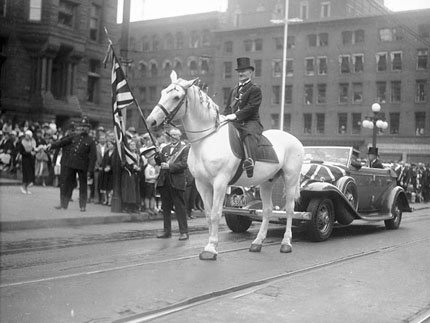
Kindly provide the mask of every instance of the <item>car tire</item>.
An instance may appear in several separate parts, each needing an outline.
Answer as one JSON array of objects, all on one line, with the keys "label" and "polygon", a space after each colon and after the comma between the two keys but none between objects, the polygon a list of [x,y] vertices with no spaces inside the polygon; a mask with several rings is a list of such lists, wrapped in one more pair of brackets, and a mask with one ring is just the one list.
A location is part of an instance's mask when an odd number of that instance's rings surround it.
[{"label": "car tire", "polygon": [[226,214],[225,217],[226,223],[230,230],[236,233],[241,233],[246,232],[251,225],[252,224],[252,220],[248,217],[239,215],[231,214]]},{"label": "car tire", "polygon": [[308,229],[307,231],[309,236],[312,241],[319,242],[327,240],[330,236],[333,230],[335,217],[334,210],[333,202],[329,199],[325,198],[316,198],[311,200],[307,207],[307,211],[311,213],[312,217],[308,224]]},{"label": "car tire", "polygon": [[343,177],[337,181],[336,185],[339,189],[344,195],[354,209],[355,210],[359,209],[358,208],[358,193],[357,186],[355,180],[351,177],[346,176],[348,177]]},{"label": "car tire", "polygon": [[396,197],[391,207],[391,213],[393,217],[393,219],[386,220],[384,221],[386,229],[390,230],[394,230],[399,228],[401,222],[402,216],[402,203],[398,195]]}]

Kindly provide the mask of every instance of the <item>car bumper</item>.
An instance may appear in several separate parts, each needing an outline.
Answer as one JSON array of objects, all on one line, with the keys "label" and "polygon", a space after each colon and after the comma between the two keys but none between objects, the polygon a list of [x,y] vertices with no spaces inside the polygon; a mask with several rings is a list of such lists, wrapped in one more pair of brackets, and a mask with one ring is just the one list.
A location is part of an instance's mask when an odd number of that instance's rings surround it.
[{"label": "car bumper", "polygon": [[[263,210],[258,209],[247,209],[243,208],[225,207],[223,210],[224,215],[235,215],[248,216],[254,218],[258,218],[262,219]],[[293,211],[293,219],[296,220],[306,221],[310,221],[312,216],[310,212],[301,212]],[[269,220],[282,218],[286,218],[286,211],[273,210],[270,218],[269,216]]]}]

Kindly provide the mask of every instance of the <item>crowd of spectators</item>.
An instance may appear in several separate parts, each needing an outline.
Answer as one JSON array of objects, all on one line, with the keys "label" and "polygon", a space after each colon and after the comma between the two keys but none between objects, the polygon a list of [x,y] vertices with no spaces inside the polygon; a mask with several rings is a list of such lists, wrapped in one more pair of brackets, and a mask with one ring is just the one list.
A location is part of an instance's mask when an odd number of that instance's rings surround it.
[{"label": "crowd of spectators", "polygon": [[[23,178],[23,185],[21,189],[23,194],[31,194],[30,186],[35,185],[60,187],[62,149],[52,150],[48,149],[51,144],[74,132],[74,125],[72,121],[63,128],[58,127],[54,121],[43,123],[28,121],[21,123],[14,123],[0,115],[0,172],[10,177]],[[120,168],[121,185],[120,194],[121,204],[124,212],[136,213],[142,211],[148,212],[151,216],[155,216],[162,208],[159,195],[155,188],[155,182],[160,171],[159,166],[145,158],[141,152],[147,148],[154,145],[148,133],[139,134],[134,127],[128,127],[126,134],[127,140],[130,148],[135,155],[137,162],[132,168],[124,165]],[[89,135],[94,139],[97,149],[97,159],[92,176],[88,180],[88,202],[111,206],[113,194],[113,171],[113,155],[116,148],[116,144],[113,129],[98,128],[89,130]],[[194,179],[189,175],[186,196],[189,202],[187,206],[188,216],[191,217],[191,209],[202,209],[202,204],[194,183]],[[169,142],[169,137],[163,134],[153,138],[161,148]],[[27,153],[24,147],[29,147]],[[28,141],[30,145],[24,145]],[[74,186],[78,187],[78,181]]]}]

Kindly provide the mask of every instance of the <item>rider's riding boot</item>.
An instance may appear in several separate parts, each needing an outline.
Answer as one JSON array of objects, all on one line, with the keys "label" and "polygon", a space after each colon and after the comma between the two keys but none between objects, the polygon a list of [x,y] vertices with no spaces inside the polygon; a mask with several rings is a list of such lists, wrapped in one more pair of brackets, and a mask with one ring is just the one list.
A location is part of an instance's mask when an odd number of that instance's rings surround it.
[{"label": "rider's riding boot", "polygon": [[248,156],[245,160],[243,164],[243,167],[247,174],[247,175],[249,178],[253,176],[254,166],[254,161],[252,153],[252,150],[249,143],[248,138],[245,138],[244,140],[244,144],[246,152],[247,153],[246,156]]}]

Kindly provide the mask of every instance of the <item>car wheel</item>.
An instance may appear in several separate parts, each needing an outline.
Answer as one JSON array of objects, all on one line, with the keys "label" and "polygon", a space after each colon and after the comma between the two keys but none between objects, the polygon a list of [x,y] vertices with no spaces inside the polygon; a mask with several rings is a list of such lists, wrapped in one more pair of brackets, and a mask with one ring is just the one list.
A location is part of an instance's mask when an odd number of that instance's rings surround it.
[{"label": "car wheel", "polygon": [[342,177],[336,184],[339,189],[344,195],[345,197],[355,210],[357,210],[358,206],[358,192],[356,183],[354,179],[350,177]]},{"label": "car wheel", "polygon": [[333,230],[335,217],[333,204],[330,199],[322,199],[318,198],[311,200],[308,206],[307,211],[312,213],[312,217],[308,225],[308,234],[311,240],[314,241],[319,242],[327,240],[330,236]]},{"label": "car wheel", "polygon": [[232,214],[227,214],[226,213],[225,218],[227,225],[232,232],[239,233],[246,232],[251,225],[253,221],[249,218],[245,216],[238,215]]},{"label": "car wheel", "polygon": [[400,225],[402,217],[402,205],[400,200],[398,196],[395,199],[391,208],[391,214],[393,218],[389,220],[384,220],[386,229],[391,230],[398,229]]}]

